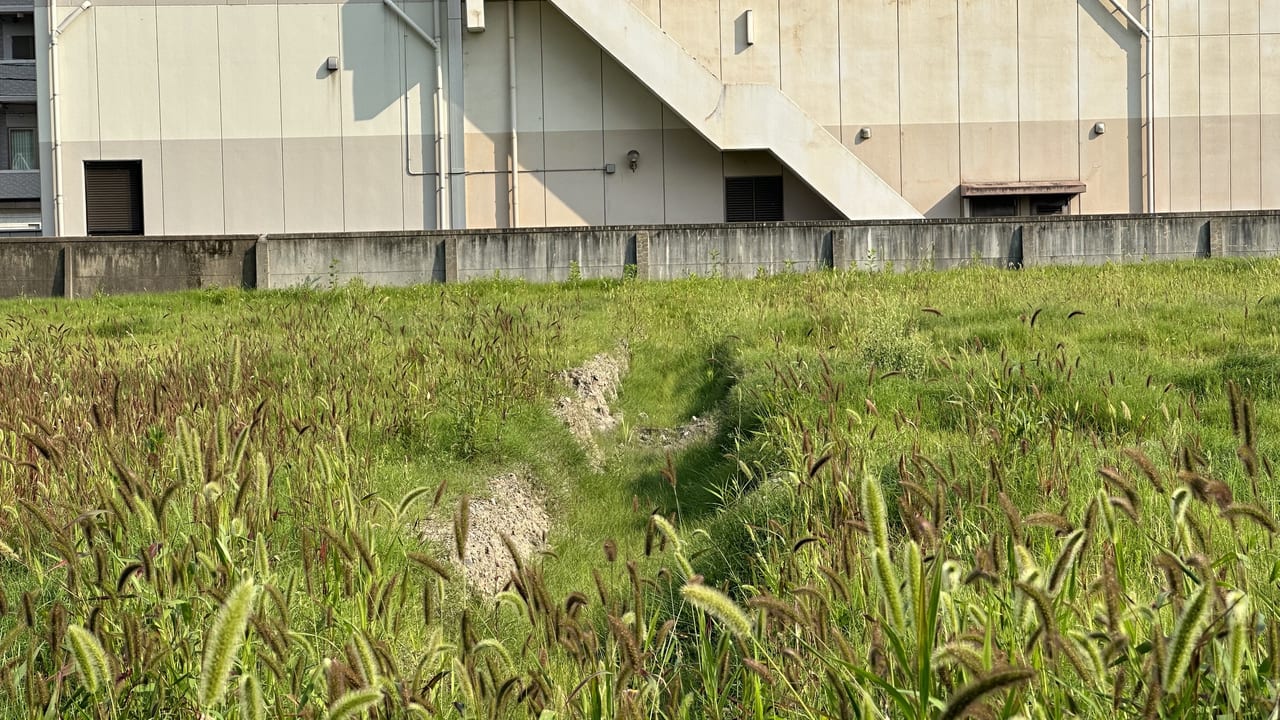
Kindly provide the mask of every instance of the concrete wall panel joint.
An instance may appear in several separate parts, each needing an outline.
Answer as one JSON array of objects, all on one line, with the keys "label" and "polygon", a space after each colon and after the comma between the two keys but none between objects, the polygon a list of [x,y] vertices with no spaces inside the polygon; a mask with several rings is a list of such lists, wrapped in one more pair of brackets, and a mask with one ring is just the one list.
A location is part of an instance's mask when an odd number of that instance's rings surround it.
[{"label": "concrete wall panel joint", "polygon": [[252,250],[254,265],[254,287],[260,289],[271,289],[270,276],[269,243],[267,235],[260,235]]},{"label": "concrete wall panel joint", "polygon": [[650,233],[647,231],[640,231],[635,234],[635,254],[636,278],[645,280],[652,279],[651,268],[650,241]]},{"label": "concrete wall panel joint", "polygon": [[63,283],[62,292],[62,297],[70,299],[75,299],[75,286],[74,279],[76,270],[75,265],[75,252],[73,246],[69,245],[63,245],[62,250]]},{"label": "concrete wall panel joint", "polygon": [[451,236],[444,239],[445,267],[445,277],[444,279],[446,283],[455,283],[459,281],[458,238],[455,236]]}]

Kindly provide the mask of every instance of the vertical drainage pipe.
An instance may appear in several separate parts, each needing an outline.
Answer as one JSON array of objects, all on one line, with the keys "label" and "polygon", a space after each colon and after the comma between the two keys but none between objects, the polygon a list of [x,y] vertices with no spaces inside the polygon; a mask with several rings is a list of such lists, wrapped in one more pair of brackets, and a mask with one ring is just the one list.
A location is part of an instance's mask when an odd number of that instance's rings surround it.
[{"label": "vertical drainage pipe", "polygon": [[84,12],[93,6],[90,0],[86,0],[77,7],[60,23],[55,26],[56,12],[56,3],[50,0],[48,7],[48,23],[50,31],[50,39],[48,52],[50,128],[51,176],[53,188],[54,216],[53,237],[61,236],[64,230],[64,182],[62,168],[60,104],[58,85],[58,40],[69,25]]},{"label": "vertical drainage pipe", "polygon": [[1147,141],[1148,145],[1147,162],[1147,175],[1148,213],[1156,213],[1155,202],[1155,164],[1156,143],[1155,122],[1156,112],[1155,108],[1154,51],[1154,0],[1147,0],[1147,14],[1148,24],[1145,26],[1117,0],[1109,1],[1144,38],[1146,47],[1147,73],[1146,83],[1147,105]]},{"label": "vertical drainage pipe", "polygon": [[463,53],[462,49],[464,17],[461,0],[448,0],[448,38],[445,48],[447,54],[449,141],[449,196],[451,229],[463,229],[467,228],[466,197],[466,170],[464,140],[464,96]]},{"label": "vertical drainage pipe", "polygon": [[[383,0],[383,4],[400,20],[402,24],[427,44],[433,52],[436,66],[435,85],[435,97],[433,101],[433,119],[436,129],[434,141],[438,166],[436,186],[436,201],[437,223],[441,229],[448,229],[447,214],[448,207],[445,193],[444,172],[445,163],[441,161],[446,155],[440,150],[444,146],[443,137],[444,129],[447,122],[442,113],[444,106],[439,94],[443,91],[442,74],[442,62],[438,36],[434,38],[429,34],[391,0]],[[428,173],[413,171],[408,140],[409,126],[408,94],[406,86],[404,115],[405,125],[405,170],[409,176],[421,176]],[[433,0],[433,7],[435,11],[435,29],[439,35],[440,29],[439,0]]]},{"label": "vertical drainage pipe", "polygon": [[[450,210],[449,191],[446,174],[449,163],[449,143],[447,134],[450,122],[445,94],[444,69],[444,57],[437,44],[435,56],[436,64],[434,110],[435,110],[437,135],[435,139],[439,218],[438,222],[440,229],[451,229],[452,225]],[[444,31],[440,0],[433,0],[435,30],[439,41],[443,41]]]},{"label": "vertical drainage pipe", "polygon": [[509,226],[515,228],[520,226],[519,203],[520,199],[519,160],[517,62],[515,26],[515,0],[508,0],[508,41],[510,96],[511,150],[511,214]]}]

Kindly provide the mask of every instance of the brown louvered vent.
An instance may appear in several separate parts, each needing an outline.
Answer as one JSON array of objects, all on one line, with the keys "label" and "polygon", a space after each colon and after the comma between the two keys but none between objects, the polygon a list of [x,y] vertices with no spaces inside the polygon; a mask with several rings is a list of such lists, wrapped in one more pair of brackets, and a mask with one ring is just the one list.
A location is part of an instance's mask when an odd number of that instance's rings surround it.
[{"label": "brown louvered vent", "polygon": [[141,161],[93,161],[85,163],[85,176],[87,231],[89,235],[140,235],[144,233],[142,195],[142,172]]},{"label": "brown louvered vent", "polygon": [[756,177],[738,177],[726,178],[726,222],[757,222],[780,221],[784,220],[783,203],[783,181],[781,176],[760,176]]}]

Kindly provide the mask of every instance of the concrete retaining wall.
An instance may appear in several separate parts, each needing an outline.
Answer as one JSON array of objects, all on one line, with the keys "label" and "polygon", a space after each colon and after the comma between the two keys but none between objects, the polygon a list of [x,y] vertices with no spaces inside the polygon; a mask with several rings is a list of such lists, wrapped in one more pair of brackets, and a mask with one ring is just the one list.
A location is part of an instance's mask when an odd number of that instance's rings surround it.
[{"label": "concrete retaining wall", "polygon": [[59,243],[46,241],[36,238],[24,238],[20,241],[10,240],[0,240],[0,297],[10,297],[27,296],[36,297],[59,296],[63,294],[64,278],[64,251]]},{"label": "concrete retaining wall", "polygon": [[320,234],[261,236],[257,242],[255,287],[269,289],[296,287],[324,287],[345,283],[358,278],[367,283],[386,286],[403,286],[446,281],[444,239],[441,235],[409,232]]},{"label": "concrete retaining wall", "polygon": [[256,285],[255,270],[256,236],[218,236],[170,238],[0,238],[0,297],[90,297],[96,294],[112,294],[173,291],[214,287],[252,287]]},{"label": "concrete retaining wall", "polygon": [[[1066,218],[1051,222],[1037,222],[1024,224],[1023,264],[1028,266],[1061,264],[1094,265],[1115,262],[1163,261],[1202,258],[1211,256],[1210,226],[1226,220],[1192,216],[1152,216],[1138,220],[1126,218]],[[1280,223],[1280,218],[1272,217],[1270,223]]]},{"label": "concrete retaining wall", "polygon": [[474,234],[448,239],[447,244],[452,250],[451,262],[447,265],[448,281],[463,281],[496,277],[518,278],[534,282],[564,281],[575,275],[585,279],[622,277],[626,265],[635,263],[635,234],[608,228],[589,228],[571,232],[557,231],[507,232],[499,234]]},{"label": "concrete retaining wall", "polygon": [[214,287],[252,287],[255,283],[255,247],[257,238],[250,236],[228,236],[178,239],[151,238],[142,240],[81,240],[64,245],[64,297],[91,297],[97,294],[115,294],[139,292],[163,292]]},{"label": "concrete retaining wall", "polygon": [[805,224],[801,225],[697,226],[638,230],[640,241],[648,237],[647,267],[638,269],[638,276],[650,279],[665,280],[697,275],[741,278],[786,271],[807,272],[832,266],[832,230],[826,226]]},{"label": "concrete retaining wall", "polygon": [[1220,217],[1212,219],[1210,232],[1212,251],[1214,255],[1226,257],[1273,257],[1280,253],[1280,218],[1274,213],[1268,214],[1246,214]]},{"label": "concrete retaining wall", "polygon": [[1005,268],[1176,260],[1215,257],[1280,257],[1280,211],[1118,216],[734,225],[640,226],[506,230],[152,238],[0,238],[0,296],[91,296],[98,293],[169,291],[221,286],[253,288],[328,287],[358,279],[374,286],[466,281],[498,276],[542,283],[580,278],[622,278],[632,269],[637,278],[664,280],[693,275],[739,277],[830,268],[876,270],[945,269],[976,264]]},{"label": "concrete retaining wall", "polygon": [[1024,222],[998,221],[944,222],[931,221],[875,225],[855,225],[835,230],[835,267],[871,270],[941,270],[976,264],[1000,267],[1017,267],[1022,265]]}]

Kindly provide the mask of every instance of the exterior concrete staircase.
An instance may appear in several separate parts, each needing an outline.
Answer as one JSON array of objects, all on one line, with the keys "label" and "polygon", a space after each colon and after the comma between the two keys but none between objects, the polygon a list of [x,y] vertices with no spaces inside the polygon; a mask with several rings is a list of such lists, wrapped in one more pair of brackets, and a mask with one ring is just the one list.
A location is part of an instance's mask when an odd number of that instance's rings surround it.
[{"label": "exterior concrete staircase", "polygon": [[634,75],[695,130],[721,150],[768,150],[848,219],[919,218],[923,215],[776,86],[760,84],[723,83],[629,0],[547,0]]}]

